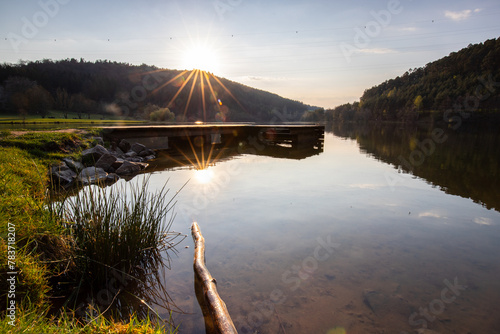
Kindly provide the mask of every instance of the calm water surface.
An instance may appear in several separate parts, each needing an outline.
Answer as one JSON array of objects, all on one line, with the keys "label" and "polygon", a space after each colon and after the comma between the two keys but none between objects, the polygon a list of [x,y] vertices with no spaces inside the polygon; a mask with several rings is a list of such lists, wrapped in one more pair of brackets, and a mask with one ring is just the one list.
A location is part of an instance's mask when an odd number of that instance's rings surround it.
[{"label": "calm water surface", "polygon": [[[460,140],[452,136],[444,143],[439,143],[411,173],[405,166],[398,167],[398,156],[408,157],[417,148],[414,138],[431,138],[421,132],[394,138],[395,130],[378,129],[359,132],[335,129],[335,133],[325,133],[324,152],[300,160],[245,154],[223,159],[202,172],[186,167],[153,172],[150,185],[161,187],[169,178],[169,187],[176,191],[189,179],[188,185],[179,193],[174,230],[190,235],[191,222],[198,221],[206,241],[207,266],[217,281],[218,291],[227,305],[239,333],[345,333],[412,333],[427,327],[439,333],[500,333],[500,219],[497,194],[498,175],[496,171],[499,155],[481,158],[480,171],[473,170],[476,159],[467,153],[457,163],[442,152]],[[189,236],[178,247],[179,255],[173,258],[172,269],[164,279],[175,304],[188,314],[173,316],[182,333],[204,333],[203,318],[194,292],[192,263],[194,244]],[[490,179],[468,184],[482,175]],[[492,144],[494,152],[498,152],[498,145]]]}]

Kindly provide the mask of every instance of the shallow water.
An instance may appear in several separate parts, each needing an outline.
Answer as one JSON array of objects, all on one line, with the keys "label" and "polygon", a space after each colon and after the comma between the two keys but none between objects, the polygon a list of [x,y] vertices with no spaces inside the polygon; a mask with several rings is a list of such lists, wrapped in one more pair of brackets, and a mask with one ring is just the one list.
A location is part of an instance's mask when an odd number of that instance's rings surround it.
[{"label": "shallow water", "polygon": [[[171,191],[179,190],[188,179],[188,185],[178,194],[177,213],[172,229],[189,235],[191,222],[197,221],[206,240],[207,267],[217,280],[218,291],[227,306],[239,333],[411,333],[426,327],[440,333],[500,333],[500,280],[500,213],[494,209],[498,200],[495,193],[486,194],[480,189],[470,190],[472,199],[459,196],[447,178],[445,184],[439,184],[439,177],[428,180],[418,175],[434,168],[433,163],[442,158],[441,143],[411,175],[390,160],[388,150],[396,157],[407,152],[383,146],[378,152],[369,146],[374,140],[363,141],[363,134],[340,135],[325,134],[324,152],[299,160],[244,154],[220,161],[202,172],[187,168],[173,168],[152,173],[150,185],[161,187],[168,178]],[[179,255],[173,257],[172,268],[167,274],[166,285],[174,301],[187,314],[173,315],[181,333],[204,333],[203,318],[194,293],[192,263],[194,246],[191,238],[186,238],[178,247]],[[491,176],[490,183],[498,184],[497,174]],[[450,176],[450,171],[442,170],[442,175]],[[499,156],[490,156],[497,164]]]}]

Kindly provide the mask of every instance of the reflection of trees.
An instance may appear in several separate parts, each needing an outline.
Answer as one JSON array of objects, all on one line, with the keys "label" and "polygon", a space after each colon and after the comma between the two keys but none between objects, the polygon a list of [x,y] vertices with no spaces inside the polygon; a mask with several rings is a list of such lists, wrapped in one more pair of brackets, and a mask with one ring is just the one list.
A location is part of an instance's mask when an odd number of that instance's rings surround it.
[{"label": "reflection of trees", "polygon": [[439,127],[434,126],[424,127],[404,127],[400,124],[381,124],[365,125],[336,123],[326,128],[338,136],[357,140],[362,151],[384,162],[398,166],[404,170],[424,179],[431,184],[438,186],[447,193],[471,199],[482,204],[488,208],[500,211],[500,181],[499,174],[500,166],[498,158],[500,154],[500,135],[492,124],[464,124],[456,131],[445,129],[446,140],[442,143],[435,143],[435,149],[430,150],[421,164],[416,164],[409,166],[402,163],[401,157],[408,161],[413,150],[421,150],[417,143],[432,138],[432,131]]}]

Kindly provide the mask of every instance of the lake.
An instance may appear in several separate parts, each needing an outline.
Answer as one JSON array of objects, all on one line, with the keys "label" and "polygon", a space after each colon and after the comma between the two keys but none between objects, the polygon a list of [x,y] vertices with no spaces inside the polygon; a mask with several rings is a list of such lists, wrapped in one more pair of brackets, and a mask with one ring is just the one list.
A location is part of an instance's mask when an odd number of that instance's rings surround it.
[{"label": "lake", "polygon": [[[462,127],[454,131],[445,125],[431,125],[423,127],[337,125],[327,127],[323,148],[311,150],[304,154],[294,154],[289,148],[278,148],[275,153],[238,149],[247,143],[237,143],[236,147],[213,151],[208,169],[198,170],[187,162],[203,157],[200,152],[185,154],[192,157],[185,161],[165,151],[152,165],[151,188],[160,187],[168,180],[168,187],[175,192],[189,181],[179,194],[173,230],[190,235],[191,222],[197,221],[206,240],[207,267],[217,280],[218,291],[227,306],[239,333],[412,333],[425,327],[440,333],[500,333],[500,212],[500,138],[496,128]],[[181,333],[204,333],[203,317],[194,292],[193,241],[189,236],[178,247],[164,281],[173,302],[187,314],[173,314]],[[141,182],[141,175],[128,182]],[[158,310],[167,319],[167,311]]]}]

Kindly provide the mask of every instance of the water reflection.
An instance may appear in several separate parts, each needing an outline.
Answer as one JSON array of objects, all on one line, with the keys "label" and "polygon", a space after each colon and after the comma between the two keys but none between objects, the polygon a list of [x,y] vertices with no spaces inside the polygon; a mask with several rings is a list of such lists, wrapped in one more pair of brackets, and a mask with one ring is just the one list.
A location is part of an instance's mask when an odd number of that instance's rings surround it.
[{"label": "water reflection", "polygon": [[[474,201],[483,205],[489,209],[500,211],[500,134],[497,128],[492,128],[490,124],[480,124],[464,125],[456,131],[443,126],[435,125],[406,127],[396,124],[378,124],[366,125],[337,123],[329,126],[328,130],[341,137],[355,139],[363,152],[384,162],[396,166],[406,173],[410,173],[425,180],[449,194],[457,195],[466,198],[470,198]],[[392,182],[398,182],[397,178]]]},{"label": "water reflection", "polygon": [[256,155],[277,158],[301,160],[322,153],[323,149],[324,133],[316,128],[309,129],[305,128],[299,137],[289,141],[285,140],[276,141],[276,133],[265,129],[260,133],[246,137],[232,137],[223,141],[208,140],[201,136],[188,136],[181,138],[170,139],[170,149],[158,151],[158,159],[152,162],[148,172],[182,168],[198,170],[194,177],[202,183],[207,183],[213,176],[213,171],[208,171],[209,167],[221,162],[233,159],[242,155]]},{"label": "water reflection", "polygon": [[[499,252],[500,214],[475,203],[467,197],[452,196],[435,186],[436,180],[427,181],[395,169],[399,155],[411,153],[411,141],[399,129],[379,130],[344,128],[335,130],[342,138],[329,134],[325,135],[324,151],[304,159],[285,159],[281,156],[259,155],[249,142],[214,148],[214,156],[221,157],[205,170],[213,172],[213,180],[206,184],[191,181],[179,194],[177,215],[172,228],[187,234],[192,221],[196,220],[203,229],[206,242],[207,267],[217,280],[218,291],[227,306],[239,333],[383,333],[411,333],[427,328],[439,333],[462,332],[500,333],[499,321],[489,315],[500,312],[498,303],[500,266]],[[188,314],[175,316],[183,332],[201,334],[205,332],[202,313],[196,300],[192,270],[193,244],[186,240],[179,250],[179,257],[165,279],[176,304]],[[150,180],[159,184],[170,177],[172,189],[177,189],[197,172],[188,162],[184,167],[175,166],[152,174]],[[448,156],[436,147],[435,151],[446,167]],[[409,135],[421,141],[426,139],[411,129]],[[420,314],[420,309],[429,311],[430,320]],[[457,287],[458,294],[450,293],[449,285]],[[383,146],[375,148],[371,138]],[[249,154],[239,148],[247,146]]]},{"label": "water reflection", "polygon": [[198,182],[202,184],[206,184],[208,183],[213,179],[214,175],[214,174],[213,170],[209,169],[203,169],[201,170],[196,170],[195,174],[195,178]]}]

